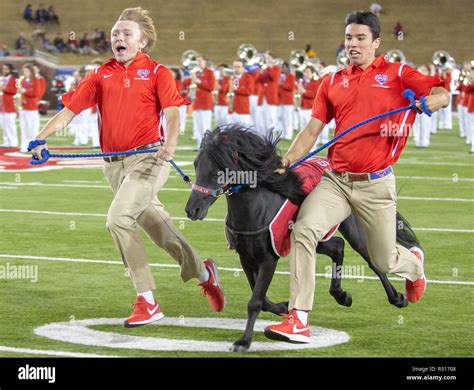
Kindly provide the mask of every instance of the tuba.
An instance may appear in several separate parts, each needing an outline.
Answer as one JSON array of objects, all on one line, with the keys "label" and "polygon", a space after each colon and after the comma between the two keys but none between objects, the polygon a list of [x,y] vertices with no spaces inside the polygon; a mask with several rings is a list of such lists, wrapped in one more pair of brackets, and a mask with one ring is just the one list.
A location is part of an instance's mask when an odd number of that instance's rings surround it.
[{"label": "tuba", "polygon": [[388,51],[385,57],[387,61],[392,63],[399,62],[404,63],[406,62],[406,58],[404,54],[401,50],[395,49],[391,49],[393,50]]},{"label": "tuba", "polygon": [[[199,67],[197,65],[197,57],[200,55],[196,51],[192,50],[187,50],[182,54],[181,61],[182,65],[184,69],[188,74],[193,73],[199,71]],[[196,92],[197,85],[193,82],[189,87],[189,96],[191,100],[195,100]]]},{"label": "tuba", "polygon": [[246,63],[251,64],[255,59],[258,53],[256,48],[253,45],[245,43],[240,45],[237,51],[237,56]]},{"label": "tuba", "polygon": [[237,51],[237,56],[248,66],[245,68],[264,69],[266,68],[264,53],[259,53],[255,47],[250,44],[245,43],[240,45]]},{"label": "tuba", "polygon": [[456,63],[454,59],[448,52],[441,50],[434,52],[432,60],[433,63],[438,70],[446,71],[450,71],[454,69],[456,67]]}]

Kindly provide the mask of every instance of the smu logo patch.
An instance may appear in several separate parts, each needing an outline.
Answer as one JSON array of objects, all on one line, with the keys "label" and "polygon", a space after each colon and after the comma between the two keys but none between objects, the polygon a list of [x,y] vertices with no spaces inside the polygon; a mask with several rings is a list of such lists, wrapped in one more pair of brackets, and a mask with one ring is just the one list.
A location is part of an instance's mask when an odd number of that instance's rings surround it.
[{"label": "smu logo patch", "polygon": [[136,80],[139,79],[144,80],[148,80],[148,76],[150,72],[150,70],[146,69],[140,69],[136,71],[138,72],[136,73],[140,76],[139,78],[135,78]]},{"label": "smu logo patch", "polygon": [[375,76],[375,80],[377,81],[378,85],[383,86],[387,83],[388,79],[388,75],[383,74],[379,74]]}]

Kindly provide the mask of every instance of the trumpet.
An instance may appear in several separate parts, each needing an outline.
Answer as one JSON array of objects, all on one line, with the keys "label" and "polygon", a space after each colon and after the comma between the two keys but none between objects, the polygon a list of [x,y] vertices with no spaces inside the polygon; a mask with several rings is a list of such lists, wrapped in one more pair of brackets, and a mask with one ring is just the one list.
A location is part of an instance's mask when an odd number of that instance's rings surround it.
[{"label": "trumpet", "polygon": [[305,51],[301,50],[294,50],[290,53],[289,62],[290,66],[299,71],[303,72],[306,67],[311,66],[316,70],[321,63],[318,58],[311,58],[307,57]]},{"label": "trumpet", "polygon": [[454,69],[456,67],[456,63],[454,59],[448,52],[441,50],[434,52],[432,60],[433,63],[438,70],[442,70],[442,71],[446,70],[450,71]]},{"label": "trumpet", "polygon": [[22,84],[25,78],[23,77],[25,76],[22,76],[18,78],[15,83],[16,83],[17,92],[14,96],[14,105],[17,111],[21,110],[23,109],[22,102],[22,96],[20,90],[22,88]]}]

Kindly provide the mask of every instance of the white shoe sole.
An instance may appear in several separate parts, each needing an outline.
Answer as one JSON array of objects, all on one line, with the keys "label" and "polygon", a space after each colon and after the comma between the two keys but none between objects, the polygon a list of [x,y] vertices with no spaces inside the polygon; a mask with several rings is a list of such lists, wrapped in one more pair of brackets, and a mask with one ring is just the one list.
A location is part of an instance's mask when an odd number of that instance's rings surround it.
[{"label": "white shoe sole", "polygon": [[130,322],[127,320],[124,321],[124,326],[127,327],[135,327],[148,324],[159,321],[160,320],[163,318],[164,318],[164,314],[160,312],[154,315],[149,319],[144,321]]},{"label": "white shoe sole", "polygon": [[306,343],[304,344],[310,343],[310,337],[300,334],[286,334],[286,333],[273,330],[269,329],[270,328],[265,328],[264,333],[267,338],[278,341],[283,341],[293,343]]}]

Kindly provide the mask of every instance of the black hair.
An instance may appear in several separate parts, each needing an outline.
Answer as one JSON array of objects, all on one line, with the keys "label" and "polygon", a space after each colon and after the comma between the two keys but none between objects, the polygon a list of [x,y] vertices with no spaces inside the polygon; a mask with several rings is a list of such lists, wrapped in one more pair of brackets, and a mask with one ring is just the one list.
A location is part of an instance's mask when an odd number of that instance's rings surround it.
[{"label": "black hair", "polygon": [[218,65],[218,69],[220,67],[228,68],[228,65],[224,63],[222,63]]},{"label": "black hair", "polygon": [[373,40],[379,38],[380,34],[380,25],[378,17],[369,11],[350,11],[346,16],[345,23],[345,27],[351,24],[360,24],[365,25],[369,27],[371,31]]},{"label": "black hair", "polygon": [[9,67],[7,68],[9,68],[9,73],[13,73],[12,72],[14,69],[13,65],[10,63],[6,63],[2,65]]},{"label": "black hair", "polygon": [[301,188],[302,184],[299,176],[293,171],[287,171],[282,174],[275,173],[276,168],[281,167],[282,161],[277,145],[280,139],[269,131],[265,137],[257,135],[253,129],[242,124],[229,124],[220,126],[211,131],[207,131],[202,141],[200,153],[207,154],[215,163],[216,169],[221,170],[229,169],[236,172],[240,171],[257,172],[257,182],[271,191],[277,192],[283,197],[298,205],[302,204],[305,196]]}]

